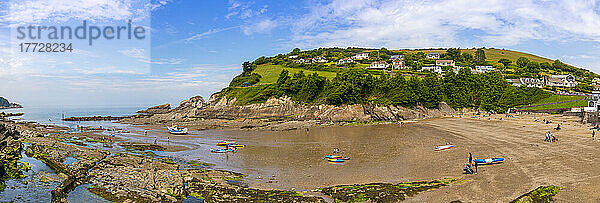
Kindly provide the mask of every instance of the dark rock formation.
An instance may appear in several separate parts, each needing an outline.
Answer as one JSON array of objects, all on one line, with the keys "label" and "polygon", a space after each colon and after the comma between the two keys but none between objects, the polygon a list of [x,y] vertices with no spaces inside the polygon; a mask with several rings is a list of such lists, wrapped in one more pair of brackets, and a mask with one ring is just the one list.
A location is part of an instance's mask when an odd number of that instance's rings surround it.
[{"label": "dark rock formation", "polygon": [[93,116],[89,117],[70,117],[62,119],[62,120],[67,121],[110,121],[119,120],[127,118],[130,118],[127,116],[122,117],[104,116]]},{"label": "dark rock formation", "polygon": [[0,109],[17,108],[23,108],[20,104],[12,103],[11,103],[6,99],[2,97],[0,97]]}]

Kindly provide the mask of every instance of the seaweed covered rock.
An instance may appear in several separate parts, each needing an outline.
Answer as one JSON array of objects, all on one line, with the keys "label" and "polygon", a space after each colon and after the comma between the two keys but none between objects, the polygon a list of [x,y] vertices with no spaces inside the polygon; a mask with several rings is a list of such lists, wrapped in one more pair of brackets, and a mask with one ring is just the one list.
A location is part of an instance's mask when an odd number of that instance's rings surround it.
[{"label": "seaweed covered rock", "polygon": [[18,167],[19,164],[18,161],[21,157],[21,151],[23,147],[22,143],[17,139],[20,137],[20,133],[14,129],[0,122],[0,160],[2,160],[0,163],[0,191],[4,189],[4,181],[8,179],[17,178],[21,178],[22,174]]}]

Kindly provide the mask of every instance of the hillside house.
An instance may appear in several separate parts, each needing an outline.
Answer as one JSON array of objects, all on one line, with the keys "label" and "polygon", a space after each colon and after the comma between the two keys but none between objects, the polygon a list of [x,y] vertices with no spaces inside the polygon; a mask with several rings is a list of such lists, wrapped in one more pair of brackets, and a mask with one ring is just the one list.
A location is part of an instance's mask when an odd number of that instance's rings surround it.
[{"label": "hillside house", "polygon": [[505,79],[514,86],[520,86],[525,85],[528,87],[534,87],[543,88],[541,87],[545,86],[545,78],[540,79],[536,78],[521,78],[517,79]]},{"label": "hillside house", "polygon": [[455,66],[455,62],[452,60],[436,60],[436,66],[450,66],[454,67]]},{"label": "hillside house", "polygon": [[440,66],[424,66],[426,67],[422,67],[422,71],[430,71],[435,73],[442,74],[443,72],[442,67]]},{"label": "hillside house", "polygon": [[321,56],[313,58],[312,59],[312,63],[325,63],[329,61],[325,58],[326,57]]},{"label": "hillside house", "polygon": [[351,58],[349,57],[341,59],[340,59],[337,64],[352,63],[356,62]]},{"label": "hillside house", "polygon": [[552,75],[552,76],[548,78],[547,76],[546,81],[546,85],[556,87],[565,87],[569,88],[574,87],[578,84],[577,83],[575,80],[575,77],[571,75]]},{"label": "hillside house", "polygon": [[400,69],[405,68],[405,65],[404,60],[396,58],[392,60],[392,69]]},{"label": "hillside house", "polygon": [[404,55],[392,55],[391,57],[390,55],[390,60],[396,60],[394,59],[404,60]]},{"label": "hillside house", "polygon": [[306,63],[310,61],[311,60],[299,59],[294,62],[301,64],[299,63]]},{"label": "hillside house", "polygon": [[474,73],[485,73],[493,71],[495,71],[495,67],[494,69],[493,66],[475,66]]},{"label": "hillside house", "polygon": [[367,59],[369,58],[369,54],[367,53],[362,52],[364,53],[359,53],[352,56],[352,59],[357,60],[362,60]]},{"label": "hillside house", "polygon": [[295,59],[298,58],[298,55],[292,55],[287,58],[291,59]]},{"label": "hillside house", "polygon": [[431,53],[427,53],[426,56],[427,59],[439,59],[440,57],[440,53],[432,52]]},{"label": "hillside house", "polygon": [[388,67],[388,63],[384,61],[374,61],[376,62],[372,62],[369,67],[366,68],[368,69],[375,69],[382,70]]},{"label": "hillside house", "polygon": [[600,78],[593,78],[592,81],[591,85],[594,87],[594,90],[600,90]]}]

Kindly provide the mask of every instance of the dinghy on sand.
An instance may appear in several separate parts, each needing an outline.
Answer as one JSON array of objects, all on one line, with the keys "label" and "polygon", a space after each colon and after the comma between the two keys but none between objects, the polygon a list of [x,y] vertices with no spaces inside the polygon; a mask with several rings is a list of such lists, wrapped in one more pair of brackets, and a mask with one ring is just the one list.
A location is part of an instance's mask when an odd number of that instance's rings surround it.
[{"label": "dinghy on sand", "polygon": [[439,151],[453,148],[455,146],[453,145],[447,145],[443,146],[437,146],[435,149],[435,151]]},{"label": "dinghy on sand", "polygon": [[186,135],[188,133],[188,129],[186,128],[181,127],[177,126],[170,126],[172,127],[167,127],[169,132],[170,133],[176,135]]}]

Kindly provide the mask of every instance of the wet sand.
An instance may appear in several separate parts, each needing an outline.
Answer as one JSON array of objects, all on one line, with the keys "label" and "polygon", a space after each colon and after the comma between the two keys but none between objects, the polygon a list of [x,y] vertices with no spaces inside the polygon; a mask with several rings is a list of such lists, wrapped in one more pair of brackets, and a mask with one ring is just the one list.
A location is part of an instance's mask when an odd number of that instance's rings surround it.
[{"label": "wet sand", "polygon": [[[359,184],[379,182],[395,183],[407,181],[430,180],[448,177],[462,178],[461,182],[452,186],[425,192],[414,197],[408,201],[446,202],[456,200],[471,202],[507,202],[542,185],[557,185],[564,188],[555,198],[560,201],[600,201],[600,187],[593,183],[600,181],[600,166],[593,164],[598,160],[600,140],[592,141],[590,126],[579,123],[580,118],[541,114],[530,114],[509,118],[499,115],[481,118],[455,118],[433,119],[400,125],[382,125],[343,127],[320,127],[309,130],[277,131],[192,131],[190,136],[171,136],[161,129],[153,130],[151,136],[159,136],[159,144],[166,144],[166,136],[170,137],[168,145],[182,145],[191,149],[178,152],[164,152],[165,155],[216,164],[213,168],[241,172],[248,175],[244,180],[249,186],[264,189],[284,189],[307,190],[343,184]],[[467,161],[469,152],[479,158],[506,157],[505,163],[480,167],[478,175],[464,175],[462,169]],[[212,148],[216,148],[215,143],[224,140],[233,140],[248,146],[236,153],[216,154],[208,152]],[[342,164],[332,164],[321,158],[325,154],[332,153],[333,148],[339,148],[342,154],[352,159]],[[555,127],[560,122],[563,130],[553,132],[560,140],[555,143],[544,142],[544,133]],[[453,149],[437,152],[433,150],[435,146],[444,145],[448,142],[457,146]],[[553,124],[544,124],[533,120],[552,119]],[[138,141],[148,141],[153,139],[137,136]]]}]

